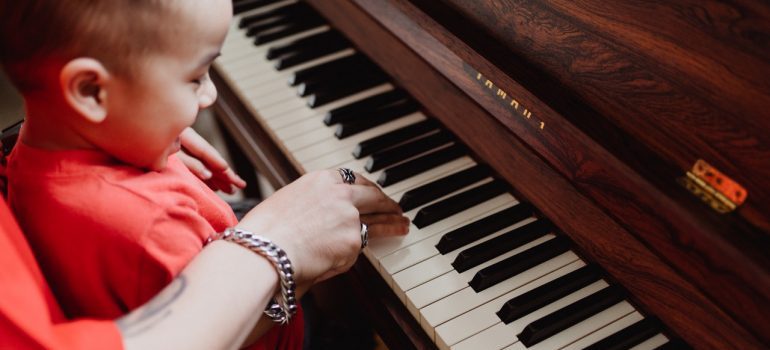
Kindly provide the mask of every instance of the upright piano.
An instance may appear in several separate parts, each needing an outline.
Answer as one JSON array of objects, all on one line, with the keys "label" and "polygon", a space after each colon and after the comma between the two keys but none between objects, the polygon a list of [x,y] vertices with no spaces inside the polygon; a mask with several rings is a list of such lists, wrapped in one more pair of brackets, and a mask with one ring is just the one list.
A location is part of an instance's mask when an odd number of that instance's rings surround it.
[{"label": "upright piano", "polygon": [[599,0],[235,0],[233,26],[211,75],[221,94],[214,110],[255,167],[277,188],[290,183],[302,174],[319,169],[348,167],[379,183],[385,192],[400,203],[413,222],[408,236],[373,240],[349,275],[351,288],[360,292],[360,303],[390,348],[492,349],[639,348],[757,349],[770,347],[770,60],[770,2],[754,0],[603,1]]}]

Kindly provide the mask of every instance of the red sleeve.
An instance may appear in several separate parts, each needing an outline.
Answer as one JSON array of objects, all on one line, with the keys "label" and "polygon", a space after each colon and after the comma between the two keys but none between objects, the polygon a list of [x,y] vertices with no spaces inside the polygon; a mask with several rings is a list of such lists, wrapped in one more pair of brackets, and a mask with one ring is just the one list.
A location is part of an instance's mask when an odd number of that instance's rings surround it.
[{"label": "red sleeve", "polygon": [[0,349],[122,349],[121,336],[113,321],[97,321],[85,320],[70,322],[65,321],[38,267],[24,238],[4,202],[0,200],[0,267],[0,330]]}]

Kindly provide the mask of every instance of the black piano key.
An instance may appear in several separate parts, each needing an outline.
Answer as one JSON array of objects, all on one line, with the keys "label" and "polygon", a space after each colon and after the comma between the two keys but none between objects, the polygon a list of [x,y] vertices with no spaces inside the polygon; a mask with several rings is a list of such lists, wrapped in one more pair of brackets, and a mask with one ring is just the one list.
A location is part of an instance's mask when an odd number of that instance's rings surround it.
[{"label": "black piano key", "polygon": [[272,46],[267,50],[266,57],[269,60],[277,59],[285,55],[295,54],[304,50],[309,47],[323,46],[327,40],[333,42],[341,40],[347,42],[347,40],[338,32],[333,30],[329,30],[323,32],[304,37],[282,45]]},{"label": "black piano key", "polygon": [[375,110],[393,103],[407,99],[409,96],[403,90],[395,89],[390,91],[384,92],[355,102],[344,106],[333,109],[326,113],[324,117],[324,123],[327,125],[332,125],[349,120],[359,114]]},{"label": "black piano key", "polygon": [[532,206],[526,203],[520,203],[512,207],[502,210],[449,232],[443,235],[436,246],[437,250],[442,254],[446,254],[468,244],[473,242],[531,216],[533,212]]},{"label": "black piano key", "polygon": [[370,173],[390,166],[410,158],[447,144],[454,140],[454,136],[446,131],[439,131],[439,132],[416,139],[387,150],[373,154],[367,161],[364,167]]},{"label": "black piano key", "polygon": [[552,224],[546,220],[538,220],[512,230],[499,236],[464,250],[460,252],[452,264],[456,271],[463,272],[503,254],[526,244],[552,231]]},{"label": "black piano key", "polygon": [[308,81],[312,79],[317,80],[333,79],[341,74],[342,72],[358,66],[365,65],[371,69],[377,69],[377,67],[363,55],[357,53],[328,62],[315,66],[296,71],[288,80],[288,83],[291,87]]},{"label": "black piano key", "polygon": [[310,16],[305,20],[291,24],[279,29],[273,30],[272,31],[255,35],[254,44],[257,45],[262,45],[308,30],[324,24],[324,20],[319,17]]},{"label": "black piano key", "polygon": [[660,324],[655,318],[645,318],[585,348],[584,350],[619,350],[628,349],[645,341],[660,332]]},{"label": "black piano key", "polygon": [[620,302],[625,298],[625,294],[623,290],[616,286],[610,286],[535,321],[526,326],[522,332],[517,336],[521,343],[529,347],[560,332]]},{"label": "black piano key", "polygon": [[687,350],[691,349],[691,347],[683,341],[680,339],[670,339],[668,342],[656,348],[655,350]]},{"label": "black piano key", "polygon": [[468,190],[425,207],[419,210],[412,221],[417,228],[422,228],[450,216],[502,194],[508,191],[508,185],[499,180],[494,180],[490,182]]},{"label": "black piano key", "polygon": [[311,95],[308,100],[308,106],[312,108],[316,108],[325,104],[329,103],[347,96],[387,82],[389,79],[387,75],[382,74],[372,78],[373,79],[366,79],[357,81],[353,83],[335,87],[329,90],[319,91]]},{"label": "black piano key", "polygon": [[419,104],[412,100],[408,100],[401,103],[392,105],[374,112],[359,120],[352,121],[339,124],[335,131],[335,135],[339,140],[359,133],[415,112],[419,109]]},{"label": "black piano key", "polygon": [[286,17],[295,12],[301,9],[304,9],[308,7],[308,5],[301,3],[296,3],[276,8],[271,10],[245,16],[240,20],[239,24],[239,28],[244,29],[250,26],[259,22],[269,20],[269,19],[273,20]]},{"label": "black piano key", "polygon": [[363,141],[357,144],[351,154],[357,159],[364,157],[379,151],[384,150],[439,128],[439,125],[432,119],[427,119],[410,125]]},{"label": "black piano key", "polygon": [[377,183],[381,186],[386,187],[423,172],[461,157],[466,154],[465,148],[461,144],[456,144],[449,147],[433,152],[385,170],[378,178]]},{"label": "black piano key", "polygon": [[264,14],[264,19],[253,22],[245,26],[246,37],[254,37],[275,31],[289,26],[320,19],[319,15],[306,5],[302,7],[296,7],[282,8],[278,9],[274,12],[269,12]]},{"label": "black piano key", "polygon": [[489,266],[477,272],[469,283],[469,284],[476,292],[480,292],[502,281],[527,270],[568,251],[570,244],[569,240],[562,236],[558,236],[554,238],[520,253]]},{"label": "black piano key", "polygon": [[244,12],[260,7],[275,3],[282,0],[244,0],[233,3],[233,10],[234,14],[238,14]]},{"label": "black piano key", "polygon": [[340,51],[350,47],[350,43],[343,37],[339,36],[338,38],[327,38],[323,44],[312,45],[308,45],[299,50],[287,55],[283,56],[277,60],[274,66],[279,71],[305,63],[320,57]]},{"label": "black piano key", "polygon": [[365,65],[349,67],[340,71],[337,76],[331,77],[320,77],[308,79],[297,87],[298,96],[306,96],[318,93],[327,93],[332,91],[349,89],[351,85],[359,84],[370,80],[377,81],[383,81],[387,80],[387,75],[378,68]]},{"label": "black piano key", "polygon": [[410,190],[404,193],[399,201],[399,205],[403,211],[408,211],[455,191],[479,181],[490,176],[491,174],[488,168],[482,165],[477,165]]},{"label": "black piano key", "polygon": [[592,265],[588,265],[581,268],[516,297],[506,302],[497,313],[503,323],[508,324],[568,295],[590,284],[600,280],[601,276],[600,270],[596,267]]},{"label": "black piano key", "polygon": [[268,32],[272,30],[276,30],[277,28],[284,27],[295,22],[291,17],[275,17],[257,23],[253,23],[249,25],[245,28],[247,37],[254,37],[261,33]]}]

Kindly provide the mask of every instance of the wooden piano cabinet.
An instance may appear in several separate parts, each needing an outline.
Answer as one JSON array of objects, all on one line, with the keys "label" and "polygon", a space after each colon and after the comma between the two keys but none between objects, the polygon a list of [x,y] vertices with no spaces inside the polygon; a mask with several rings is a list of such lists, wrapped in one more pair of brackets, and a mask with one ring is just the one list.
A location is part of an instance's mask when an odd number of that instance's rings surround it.
[{"label": "wooden piano cabinet", "polygon": [[[660,317],[671,330],[698,348],[762,348],[770,335],[767,319],[769,287],[766,259],[760,250],[767,245],[751,246],[754,231],[749,230],[746,237],[726,237],[724,231],[738,227],[731,218],[715,218],[696,202],[677,198],[680,192],[665,193],[652,181],[639,173],[563,115],[564,103],[549,105],[557,97],[536,95],[511,77],[538,74],[538,70],[511,75],[506,69],[530,69],[526,66],[516,66],[517,56],[489,42],[469,43],[461,39],[483,37],[481,29],[471,23],[459,21],[451,9],[442,8],[441,2],[396,0],[391,1],[363,0],[330,3],[318,0],[310,0],[315,7],[439,119],[506,179],[523,197],[532,202],[574,240],[588,259],[597,262],[632,293],[636,301],[649,312]],[[542,132],[526,118],[513,118],[509,108],[495,101],[496,95],[480,88],[475,75],[467,73],[466,64],[470,66],[528,106],[547,124]],[[568,95],[566,105],[582,99],[562,87],[554,91]],[[491,13],[486,19],[492,26],[496,22]],[[580,112],[591,111],[591,105],[584,104]],[[457,2],[472,6],[478,2]],[[608,142],[618,141],[610,134]],[[499,54],[481,55],[495,50]],[[543,87],[532,89],[542,94]],[[544,85],[551,88],[559,82]]]}]

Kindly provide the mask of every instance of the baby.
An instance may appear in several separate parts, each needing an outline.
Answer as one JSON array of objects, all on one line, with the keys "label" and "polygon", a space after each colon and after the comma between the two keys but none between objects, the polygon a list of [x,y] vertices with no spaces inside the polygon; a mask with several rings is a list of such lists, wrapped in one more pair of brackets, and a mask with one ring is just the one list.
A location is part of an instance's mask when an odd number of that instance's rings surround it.
[{"label": "baby", "polygon": [[[215,102],[216,89],[208,77],[209,66],[218,55],[231,20],[232,6],[230,0],[122,0],[100,1],[74,0],[33,0],[25,1],[3,1],[0,5],[0,58],[8,74],[24,96],[27,115],[18,142],[8,161],[8,200],[30,242],[46,276],[68,317],[115,318],[141,305],[169,283],[201,249],[207,237],[237,223],[231,208],[184,166],[176,154],[180,149],[180,135],[194,122],[199,111]],[[288,326],[273,327],[255,346],[269,348],[301,348],[303,324],[299,313]]]}]

